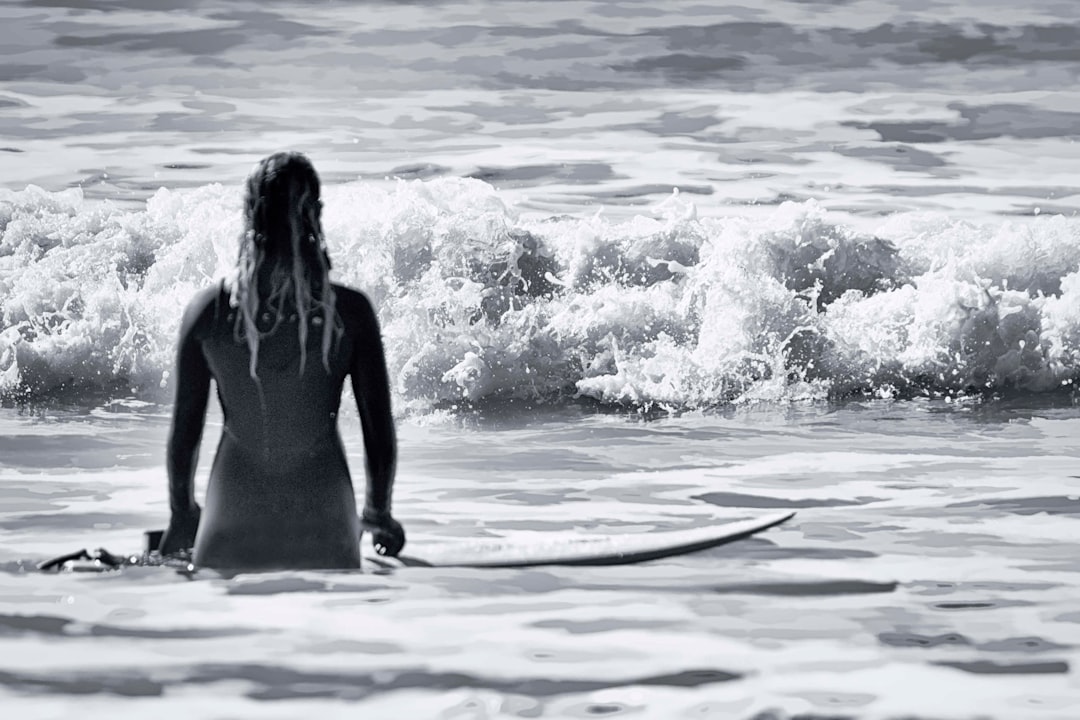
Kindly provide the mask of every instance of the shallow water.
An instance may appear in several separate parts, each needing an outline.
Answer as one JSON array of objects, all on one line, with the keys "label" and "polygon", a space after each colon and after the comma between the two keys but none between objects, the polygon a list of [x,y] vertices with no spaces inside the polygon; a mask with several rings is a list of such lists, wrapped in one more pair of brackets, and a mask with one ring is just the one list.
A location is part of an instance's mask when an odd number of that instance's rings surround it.
[{"label": "shallow water", "polygon": [[[551,530],[614,533],[693,526],[791,507],[796,519],[757,538],[682,558],[624,567],[503,570],[412,569],[383,573],[280,573],[226,577],[203,571],[190,578],[165,569],[132,569],[110,574],[39,575],[26,563],[84,545],[137,551],[141,530],[167,522],[159,455],[166,420],[152,413],[4,414],[5,468],[0,475],[0,618],[2,703],[19,717],[58,717],[76,708],[87,717],[157,714],[218,717],[292,716],[557,717],[601,715],[647,717],[1070,718],[1080,705],[1075,669],[1080,632],[1075,438],[1080,415],[1070,404],[875,402],[752,408],[655,420],[571,410],[402,428],[402,466],[394,503],[414,543]],[[346,421],[345,436],[357,452],[354,421]]]}]

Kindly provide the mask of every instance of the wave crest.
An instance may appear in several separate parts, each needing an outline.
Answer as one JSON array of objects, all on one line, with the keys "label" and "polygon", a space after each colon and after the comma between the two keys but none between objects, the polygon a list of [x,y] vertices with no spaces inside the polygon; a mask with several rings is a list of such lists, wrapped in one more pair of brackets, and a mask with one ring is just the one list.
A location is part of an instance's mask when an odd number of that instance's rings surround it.
[{"label": "wave crest", "polygon": [[[1061,217],[982,224],[929,214],[892,216],[867,235],[835,221],[815,202],[783,204],[765,218],[699,218],[695,206],[676,193],[646,216],[620,221],[592,217],[519,218],[492,187],[478,180],[440,179],[385,186],[363,183],[326,187],[325,228],[338,279],[368,291],[380,313],[397,404],[414,412],[498,399],[556,403],[583,397],[605,404],[683,409],[746,401],[1018,391],[1045,392],[1073,385],[1080,367],[1080,232],[1075,221]],[[167,400],[173,344],[183,305],[196,290],[232,271],[240,225],[239,192],[214,184],[190,192],[159,190],[140,212],[85,201],[76,190],[52,194],[34,187],[0,194],[0,385],[6,395],[80,398],[95,393]]]}]

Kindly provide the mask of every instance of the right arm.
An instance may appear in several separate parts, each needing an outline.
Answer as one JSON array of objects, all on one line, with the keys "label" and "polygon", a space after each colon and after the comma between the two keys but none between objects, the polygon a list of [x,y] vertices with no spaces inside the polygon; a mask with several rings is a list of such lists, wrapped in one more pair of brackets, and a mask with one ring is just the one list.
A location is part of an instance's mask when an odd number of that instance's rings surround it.
[{"label": "right arm", "polygon": [[404,531],[391,514],[391,499],[397,459],[397,442],[391,406],[389,381],[381,335],[375,311],[367,297],[355,291],[346,290],[341,293],[348,295],[349,313],[354,323],[353,352],[350,369],[351,381],[362,428],[366,463],[366,497],[362,517],[364,528],[372,531],[376,549],[383,554],[396,555],[404,545]]},{"label": "right arm", "polygon": [[159,547],[162,555],[192,548],[202,512],[194,498],[194,477],[199,445],[203,432],[209,393],[211,374],[198,335],[198,328],[211,296],[207,291],[197,296],[187,308],[181,325],[175,367],[175,380],[176,393],[166,458],[171,516],[169,525]]}]

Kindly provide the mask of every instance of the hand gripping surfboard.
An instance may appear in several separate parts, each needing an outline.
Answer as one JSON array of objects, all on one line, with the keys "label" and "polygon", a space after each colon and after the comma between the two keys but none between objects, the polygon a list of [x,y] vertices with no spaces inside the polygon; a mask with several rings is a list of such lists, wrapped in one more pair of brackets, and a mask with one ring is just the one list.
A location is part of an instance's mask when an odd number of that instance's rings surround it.
[{"label": "hand gripping surfboard", "polygon": [[696,552],[749,537],[785,522],[794,516],[794,512],[763,515],[756,518],[687,529],[595,535],[566,531],[535,533],[527,539],[490,538],[441,542],[423,541],[407,545],[405,551],[397,557],[380,556],[365,549],[365,560],[383,567],[450,567],[509,568],[548,565],[615,565],[630,564]]}]

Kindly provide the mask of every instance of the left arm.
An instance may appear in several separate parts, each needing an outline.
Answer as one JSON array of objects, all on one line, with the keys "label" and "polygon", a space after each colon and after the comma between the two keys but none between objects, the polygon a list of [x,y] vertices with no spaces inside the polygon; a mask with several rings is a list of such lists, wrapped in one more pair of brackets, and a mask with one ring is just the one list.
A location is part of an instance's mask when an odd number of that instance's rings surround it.
[{"label": "left arm", "polygon": [[171,519],[159,548],[163,555],[192,548],[202,511],[194,499],[194,477],[209,395],[211,374],[196,332],[211,297],[208,292],[203,292],[189,305],[183,318],[177,351],[175,376],[176,390],[172,422],[167,449],[167,466]]}]

